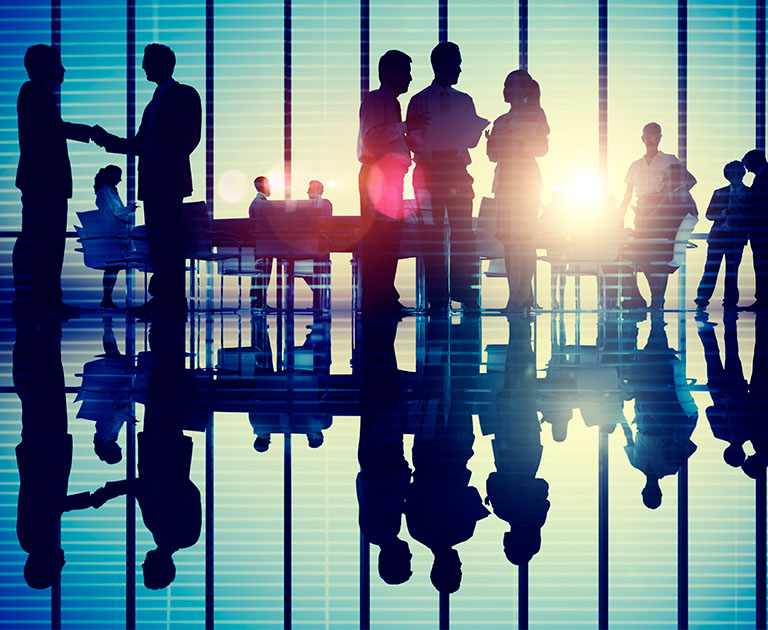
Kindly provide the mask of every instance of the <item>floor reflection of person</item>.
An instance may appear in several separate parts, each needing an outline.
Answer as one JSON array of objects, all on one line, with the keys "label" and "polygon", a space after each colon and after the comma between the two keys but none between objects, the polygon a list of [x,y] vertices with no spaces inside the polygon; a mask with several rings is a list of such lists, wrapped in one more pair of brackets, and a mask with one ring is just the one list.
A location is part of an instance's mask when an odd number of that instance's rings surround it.
[{"label": "floor reflection of person", "polygon": [[401,584],[412,576],[410,546],[400,536],[406,496],[411,476],[411,470],[404,456],[403,435],[407,418],[402,411],[402,391],[394,348],[394,342],[398,320],[390,319],[372,329],[367,322],[362,324],[359,340],[359,368],[362,399],[361,421],[358,451],[360,470],[356,481],[360,530],[366,541],[379,547],[378,572],[383,581],[389,584]]},{"label": "floor reflection of person", "polygon": [[658,481],[664,477],[677,474],[697,448],[690,438],[696,425],[698,413],[685,381],[684,365],[669,346],[663,319],[659,314],[652,318],[650,333],[645,347],[637,353],[637,362],[624,370],[629,390],[635,399],[635,419],[636,431],[633,437],[625,424],[625,433],[628,442],[625,450],[631,464],[645,475],[646,482],[642,492],[643,503],[652,510],[661,506],[662,492]]},{"label": "floor reflection of person", "polygon": [[745,461],[744,443],[750,440],[752,419],[749,407],[748,384],[744,376],[739,353],[736,316],[724,318],[724,329],[725,357],[722,361],[713,324],[702,322],[698,328],[698,334],[703,346],[707,370],[707,385],[713,404],[706,408],[706,415],[715,438],[725,441],[728,445],[724,450],[723,457],[726,463],[733,467],[740,467]]},{"label": "floor reflection of person", "polygon": [[497,395],[497,425],[494,430],[493,449],[496,471],[490,474],[486,483],[486,504],[491,505],[495,514],[509,524],[509,531],[504,534],[503,545],[505,556],[513,565],[527,564],[541,548],[541,532],[550,506],[547,481],[537,477],[542,454],[541,429],[537,413],[535,356],[531,346],[530,323],[517,317],[509,319],[509,336],[503,389]]},{"label": "floor reflection of person", "polygon": [[22,549],[29,554],[24,569],[25,580],[32,588],[43,589],[58,583],[65,561],[60,541],[61,515],[67,508],[67,491],[73,451],[72,436],[68,433],[64,375],[61,358],[61,326],[50,321],[47,325],[19,324],[13,352],[13,382],[22,405],[22,424],[21,441],[15,449],[20,479],[17,518],[17,535]]},{"label": "floor reflection of person", "polygon": [[768,316],[765,312],[759,311],[755,319],[755,342],[754,346],[752,370],[749,386],[748,404],[751,415],[750,440],[755,452],[746,458],[742,466],[743,471],[751,478],[757,479],[765,476],[768,463],[768,429],[765,422],[765,410],[768,403]]},{"label": "floor reflection of person", "polygon": [[412,455],[414,474],[406,497],[405,516],[410,535],[431,550],[434,556],[430,578],[436,589],[443,594],[457,591],[461,582],[461,563],[456,546],[472,537],[477,522],[489,515],[476,488],[469,485],[471,474],[466,464],[472,456],[474,439],[471,408],[479,360],[479,320],[467,316],[461,324],[451,326],[446,319],[434,318],[428,325],[427,337],[429,346],[435,345],[439,335],[451,342],[442,355],[449,369],[442,372],[437,365],[424,380],[424,390],[445,388],[446,382],[439,374],[448,374],[448,396],[440,396],[438,392],[425,391],[419,394],[440,402],[433,422],[426,422],[415,433]]}]

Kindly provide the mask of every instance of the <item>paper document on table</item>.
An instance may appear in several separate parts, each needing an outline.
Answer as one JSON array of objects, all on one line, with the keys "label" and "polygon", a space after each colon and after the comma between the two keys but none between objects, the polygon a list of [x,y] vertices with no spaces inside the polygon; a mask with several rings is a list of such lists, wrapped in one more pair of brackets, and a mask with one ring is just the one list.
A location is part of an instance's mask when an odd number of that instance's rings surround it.
[{"label": "paper document on table", "polygon": [[433,150],[443,151],[450,150],[462,150],[476,146],[484,130],[491,122],[478,116],[473,112],[450,112],[446,113],[432,114],[426,134],[426,140]]}]

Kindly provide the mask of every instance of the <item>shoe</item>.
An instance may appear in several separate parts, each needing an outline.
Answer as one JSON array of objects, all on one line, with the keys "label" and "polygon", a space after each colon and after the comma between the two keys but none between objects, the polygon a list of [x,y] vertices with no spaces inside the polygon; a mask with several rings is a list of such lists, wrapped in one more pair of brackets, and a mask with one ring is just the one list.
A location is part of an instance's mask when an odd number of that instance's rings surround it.
[{"label": "shoe", "polygon": [[697,310],[701,311],[706,310],[707,306],[708,306],[709,302],[708,300],[700,299],[696,298],[694,301]]},{"label": "shoe", "polygon": [[753,312],[766,311],[768,308],[765,304],[758,301],[755,302],[747,306],[743,307],[739,307],[738,310]]},{"label": "shoe", "polygon": [[118,309],[118,306],[113,302],[111,298],[104,298],[100,303],[100,308],[105,309],[114,310]]}]

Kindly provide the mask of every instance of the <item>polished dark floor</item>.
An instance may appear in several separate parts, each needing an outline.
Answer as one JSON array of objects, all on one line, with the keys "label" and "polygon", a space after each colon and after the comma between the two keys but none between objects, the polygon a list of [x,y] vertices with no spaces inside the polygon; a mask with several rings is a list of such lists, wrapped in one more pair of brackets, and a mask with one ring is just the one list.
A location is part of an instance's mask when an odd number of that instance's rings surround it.
[{"label": "polished dark floor", "polygon": [[[202,627],[228,624],[254,626],[473,627],[752,627],[765,625],[765,470],[768,454],[764,409],[768,382],[768,318],[753,315],[697,317],[691,312],[650,314],[543,313],[529,319],[491,315],[438,319],[412,315],[399,322],[355,322],[348,312],[334,313],[333,320],[240,313],[203,313],[147,324],[89,311],[64,324],[3,321],[0,444],[0,624],[4,627]],[[65,557],[60,583],[45,589],[46,569],[60,547]],[[152,571],[142,569],[147,551],[161,551]],[[167,557],[172,557],[176,575],[167,587],[168,577]]]}]

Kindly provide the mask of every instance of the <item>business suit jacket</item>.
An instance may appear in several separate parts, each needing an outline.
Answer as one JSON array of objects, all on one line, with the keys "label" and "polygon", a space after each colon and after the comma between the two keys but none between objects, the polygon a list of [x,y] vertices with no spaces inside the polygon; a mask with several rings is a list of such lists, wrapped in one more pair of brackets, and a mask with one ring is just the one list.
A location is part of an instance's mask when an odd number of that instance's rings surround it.
[{"label": "business suit jacket", "polygon": [[15,184],[25,196],[44,198],[68,199],[72,197],[72,178],[67,143],[67,138],[87,143],[90,139],[91,127],[87,125],[64,122],[61,117],[55,94],[42,82],[34,81],[26,81],[21,87],[17,101],[18,131],[20,154]]},{"label": "business suit jacket", "polygon": [[109,152],[138,155],[138,199],[142,200],[173,197],[186,197],[192,194],[192,178],[189,157],[200,142],[202,113],[200,97],[193,87],[173,81],[167,89],[155,104],[151,103],[145,108],[139,128],[135,136],[129,139],[112,137],[104,148]]},{"label": "business suit jacket", "polygon": [[749,223],[750,233],[760,234],[763,235],[767,232],[766,223],[768,219],[768,165],[764,165],[761,169],[755,176],[749,191],[748,199],[749,211]]}]

